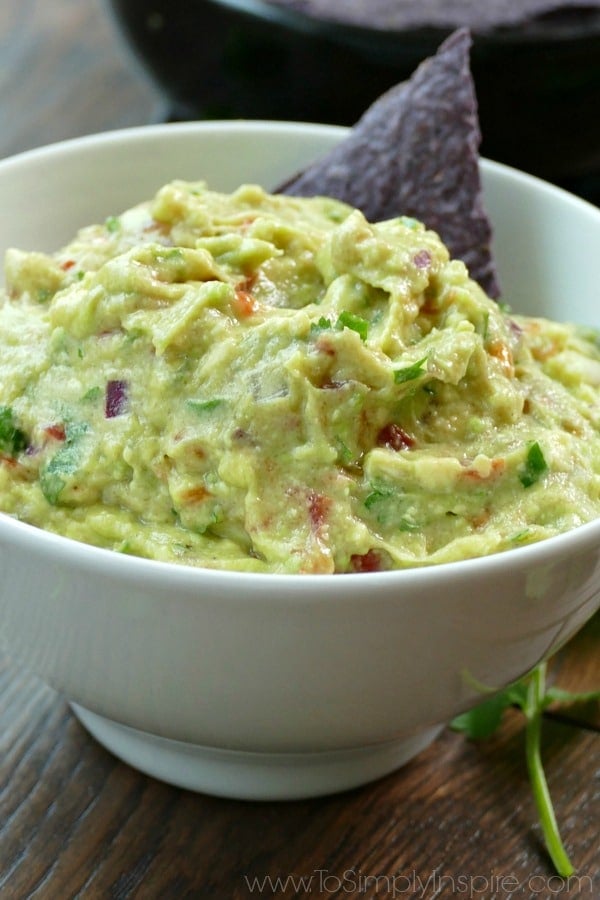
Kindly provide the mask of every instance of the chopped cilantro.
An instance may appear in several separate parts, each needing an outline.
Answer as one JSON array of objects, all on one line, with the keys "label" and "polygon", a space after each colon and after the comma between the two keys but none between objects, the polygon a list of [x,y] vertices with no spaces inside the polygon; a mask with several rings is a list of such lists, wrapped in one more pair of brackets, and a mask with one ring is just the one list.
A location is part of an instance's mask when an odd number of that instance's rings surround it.
[{"label": "chopped cilantro", "polygon": [[99,399],[102,394],[102,389],[98,386],[94,386],[87,391],[82,397],[82,401],[89,402]]},{"label": "chopped cilantro", "polygon": [[135,551],[132,548],[131,542],[125,539],[119,546],[115,548],[117,552],[127,555],[136,555]]},{"label": "chopped cilantro", "polygon": [[43,467],[40,471],[39,481],[41,490],[47,501],[52,505],[57,505],[61,493],[66,483],[64,476],[73,475],[79,467],[80,455],[79,439],[90,429],[86,423],[72,423],[67,425],[65,443]]},{"label": "chopped cilantro", "polygon": [[419,531],[419,526],[407,516],[402,514],[402,505],[406,505],[396,489],[386,484],[377,484],[364,500],[364,507],[372,512],[380,524],[396,528],[402,532]]},{"label": "chopped cilantro", "polygon": [[394,382],[397,384],[404,383],[415,379],[422,375],[426,371],[425,367],[428,357],[425,357],[409,366],[394,371]]},{"label": "chopped cilantro", "polygon": [[72,475],[77,469],[79,458],[78,448],[71,444],[65,444],[43,468],[40,472],[40,487],[45,498],[52,505],[57,505],[60,494],[66,483],[62,475]]},{"label": "chopped cilantro", "polygon": [[381,489],[375,489],[365,498],[364,505],[367,509],[371,509],[376,504],[393,495],[393,490],[390,488],[385,488]]},{"label": "chopped cilantro", "polygon": [[220,398],[215,398],[207,401],[203,401],[192,399],[188,399],[185,404],[196,413],[202,413],[211,411],[224,404],[224,400]]},{"label": "chopped cilantro", "polygon": [[325,317],[321,316],[317,322],[311,323],[310,330],[310,335],[318,334],[322,331],[326,330],[330,330],[332,328],[331,321]]},{"label": "chopped cilantro", "polygon": [[16,426],[12,409],[7,406],[0,406],[0,452],[11,456],[15,456],[26,448],[28,443],[27,438],[24,432]]},{"label": "chopped cilantro", "polygon": [[181,248],[176,247],[168,250],[160,249],[156,252],[155,260],[160,263],[174,260],[183,261],[184,259],[183,253]]},{"label": "chopped cilantro", "polygon": [[397,522],[397,526],[400,532],[414,532],[420,530],[420,526],[414,522],[405,517],[401,517]]},{"label": "chopped cilantro", "polygon": [[521,543],[527,540],[530,534],[530,528],[526,528],[521,530],[510,536],[508,540],[512,543]]},{"label": "chopped cilantro", "polygon": [[489,330],[489,323],[490,315],[489,311],[486,311],[483,316],[481,327],[481,334],[484,340],[487,339]]},{"label": "chopped cilantro", "polygon": [[66,426],[66,439],[68,443],[73,443],[84,435],[89,432],[90,426],[85,422],[69,422]]},{"label": "chopped cilantro", "polygon": [[547,471],[548,467],[538,442],[536,441],[529,446],[525,463],[519,475],[519,479],[524,487],[528,488],[538,481],[543,474]]},{"label": "chopped cilantro", "polygon": [[576,331],[579,337],[595,346],[595,348],[600,348],[600,329],[587,326],[577,326]]},{"label": "chopped cilantro", "polygon": [[105,226],[108,232],[115,233],[119,231],[121,227],[121,223],[119,218],[115,216],[108,216],[105,221]]},{"label": "chopped cilantro", "polygon": [[361,317],[347,311],[342,311],[339,316],[335,327],[340,330],[345,327],[358,333],[362,341],[365,341],[367,337],[369,323]]},{"label": "chopped cilantro", "polygon": [[338,453],[339,458],[342,465],[347,465],[352,462],[353,456],[352,452],[341,438],[337,437],[336,442]]},{"label": "chopped cilantro", "polygon": [[411,217],[406,216],[400,216],[399,220],[404,226],[412,230],[418,229],[421,223],[417,220]]}]

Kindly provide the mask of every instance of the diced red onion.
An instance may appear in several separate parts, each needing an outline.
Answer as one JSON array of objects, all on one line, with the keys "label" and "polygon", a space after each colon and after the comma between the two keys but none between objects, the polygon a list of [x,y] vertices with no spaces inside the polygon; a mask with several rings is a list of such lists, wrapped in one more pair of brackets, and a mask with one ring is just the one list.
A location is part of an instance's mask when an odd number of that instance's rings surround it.
[{"label": "diced red onion", "polygon": [[123,414],[126,410],[128,402],[128,383],[124,380],[109,380],[106,385],[105,404],[105,418],[112,418]]}]

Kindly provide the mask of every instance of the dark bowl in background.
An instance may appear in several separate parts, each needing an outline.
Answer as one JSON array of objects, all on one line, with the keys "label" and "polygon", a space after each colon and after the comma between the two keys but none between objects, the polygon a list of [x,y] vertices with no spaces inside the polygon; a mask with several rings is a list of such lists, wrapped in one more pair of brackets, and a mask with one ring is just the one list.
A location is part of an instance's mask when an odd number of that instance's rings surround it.
[{"label": "dark bowl in background", "polygon": [[[327,22],[251,0],[108,0],[122,34],[168,100],[170,118],[261,118],[353,124],[371,102],[386,89],[409,75],[423,58],[432,54],[451,30],[427,29],[397,32]],[[597,187],[600,166],[600,8],[589,8],[547,15],[527,25],[473,34],[472,67],[478,96],[484,155],[560,183],[589,179]]]}]

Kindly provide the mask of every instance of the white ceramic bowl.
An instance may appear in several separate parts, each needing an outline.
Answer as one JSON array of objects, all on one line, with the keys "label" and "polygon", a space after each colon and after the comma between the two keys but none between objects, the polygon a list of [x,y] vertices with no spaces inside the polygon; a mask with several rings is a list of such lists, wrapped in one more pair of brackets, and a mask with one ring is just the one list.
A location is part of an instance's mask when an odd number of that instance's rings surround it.
[{"label": "white ceramic bowl", "polygon": [[[600,605],[600,519],[565,535],[491,557],[409,571],[327,576],[282,576],[204,571],[115,554],[49,534],[0,515],[0,634],[10,654],[68,697],[81,721],[106,747],[139,769],[180,786],[240,798],[290,798],[330,792],[361,784],[396,768],[430,742],[448,719],[481,699],[475,684],[499,687],[518,677],[569,638]],[[106,134],[51,146],[0,163],[0,252],[10,244],[29,249],[56,249],[79,226],[103,219],[147,197],[166,180],[205,178],[214,188],[227,189],[249,179],[271,187],[344,135],[342,129],[304,125],[232,122],[158,126]],[[504,166],[483,163],[487,202],[496,230],[496,249],[507,301],[518,311],[600,325],[600,211],[573,197]]]}]

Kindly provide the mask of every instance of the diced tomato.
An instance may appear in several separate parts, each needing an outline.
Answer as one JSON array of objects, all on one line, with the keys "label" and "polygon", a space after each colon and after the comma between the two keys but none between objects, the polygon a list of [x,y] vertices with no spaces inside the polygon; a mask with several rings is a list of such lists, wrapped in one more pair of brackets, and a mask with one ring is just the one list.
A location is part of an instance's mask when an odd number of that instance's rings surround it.
[{"label": "diced tomato", "polygon": [[350,559],[351,570],[356,573],[362,573],[380,571],[383,569],[381,556],[376,550],[372,549],[364,554],[353,554]]},{"label": "diced tomato", "polygon": [[488,346],[488,351],[490,355],[499,360],[504,371],[509,378],[514,374],[513,357],[511,350],[504,342],[498,340],[491,342]]},{"label": "diced tomato", "polygon": [[377,445],[381,446],[397,451],[411,448],[415,446],[415,439],[395,423],[389,423],[380,430],[377,436]]},{"label": "diced tomato", "polygon": [[469,467],[464,470],[464,477],[473,481],[481,481],[492,480],[502,475],[505,469],[505,463],[503,459],[499,458],[492,459],[490,471],[488,474],[483,474],[476,469]]},{"label": "diced tomato", "polygon": [[331,504],[330,498],[316,491],[309,491],[308,498],[309,515],[312,528],[316,531],[325,524]]},{"label": "diced tomato", "polygon": [[211,493],[202,485],[198,485],[182,493],[182,499],[187,503],[195,503],[203,501]]},{"label": "diced tomato", "polygon": [[242,319],[249,316],[256,312],[257,308],[257,303],[253,296],[248,291],[237,288],[235,294],[235,310]]},{"label": "diced tomato", "polygon": [[332,344],[329,338],[325,336],[320,336],[316,342],[315,346],[318,351],[332,357],[336,356],[336,349]]},{"label": "diced tomato", "polygon": [[59,423],[50,425],[44,428],[44,433],[49,437],[55,440],[60,441],[64,441],[66,437],[65,429],[63,424]]}]

